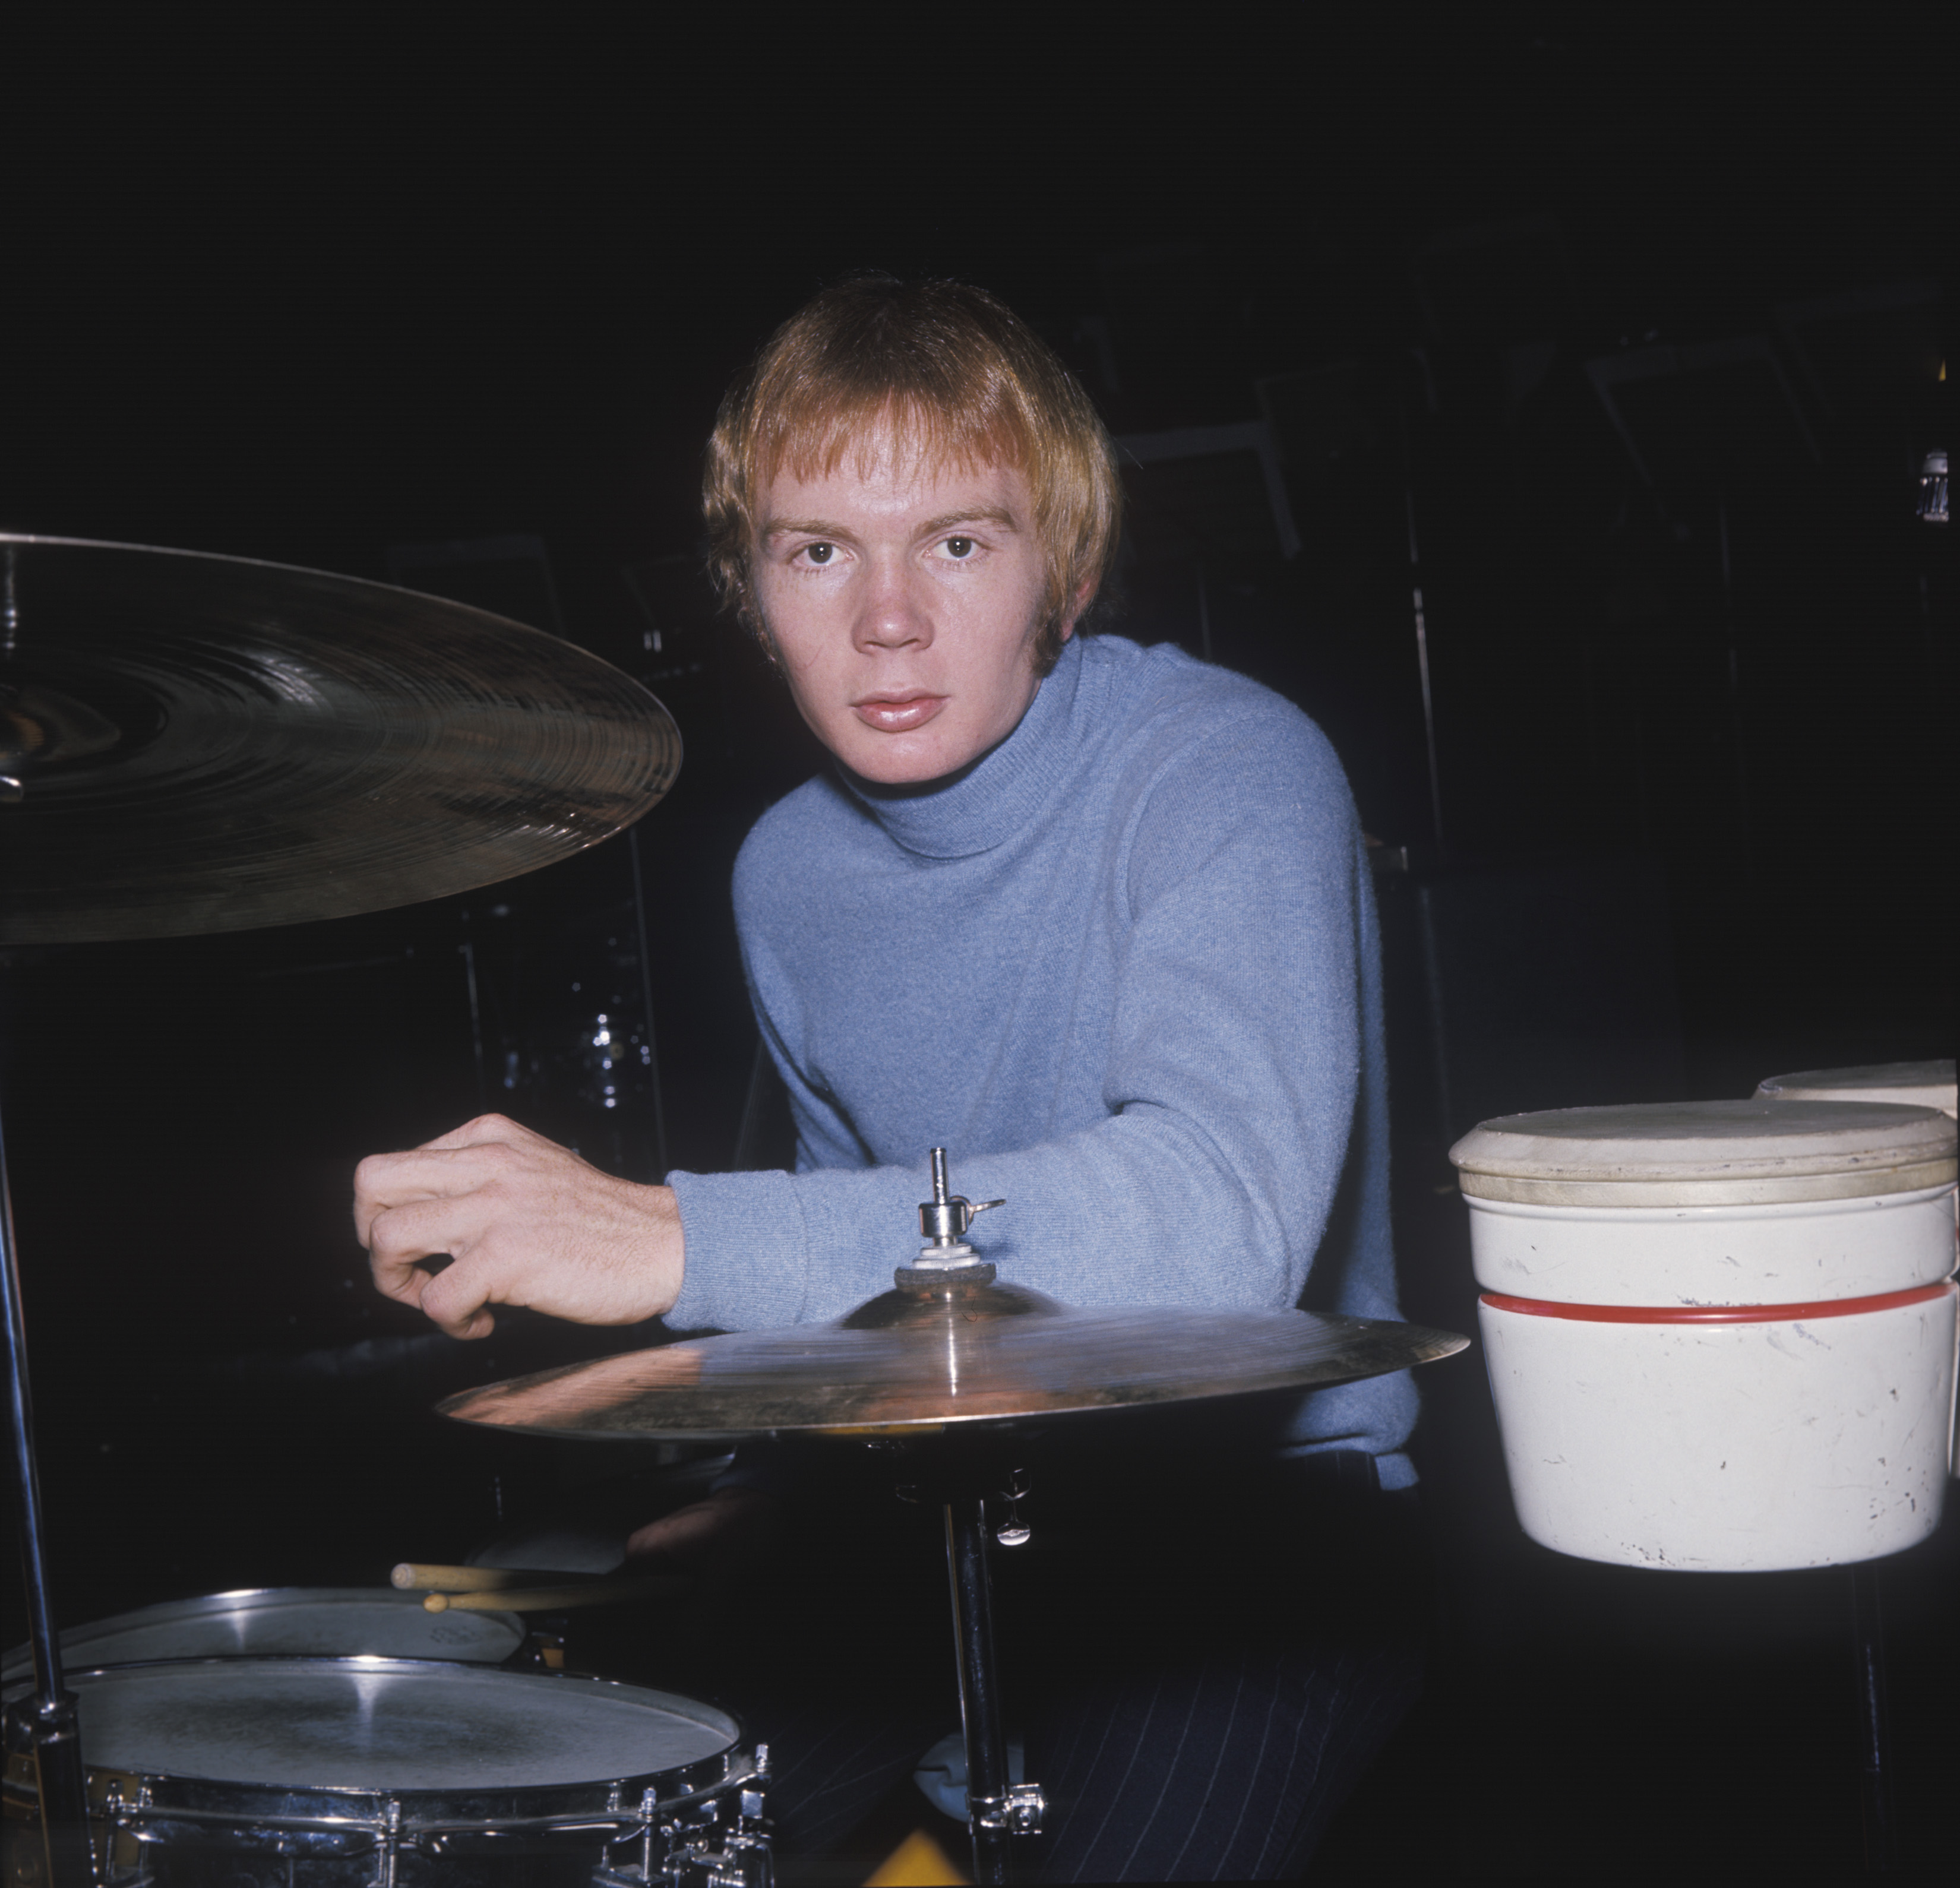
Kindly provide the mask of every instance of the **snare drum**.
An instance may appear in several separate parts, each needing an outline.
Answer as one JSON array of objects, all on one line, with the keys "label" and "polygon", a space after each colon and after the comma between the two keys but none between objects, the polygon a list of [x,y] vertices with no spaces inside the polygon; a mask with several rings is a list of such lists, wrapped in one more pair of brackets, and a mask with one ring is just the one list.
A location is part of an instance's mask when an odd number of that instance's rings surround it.
[{"label": "snare drum", "polygon": [[[427,1612],[421,1594],[383,1588],[285,1588],[248,1590],[163,1603],[68,1629],[60,1638],[64,1667],[220,1657],[280,1655],[338,1658],[363,1654],[495,1664],[509,1658],[523,1642],[526,1628],[518,1615],[501,1611]],[[24,1645],[5,1653],[0,1682],[9,1686],[31,1675],[31,1649]]]},{"label": "snare drum", "polygon": [[[597,1679],[522,1673],[454,1663],[359,1658],[186,1661],[84,1670],[72,1674],[105,1884],[244,1888],[588,1888],[596,1880],[730,1883],[766,1888],[771,1858],[762,1820],[767,1750],[741,1753],[737,1724],[715,1708],[676,1696]],[[38,1846],[31,1760],[9,1750],[7,1788],[14,1880]]]}]

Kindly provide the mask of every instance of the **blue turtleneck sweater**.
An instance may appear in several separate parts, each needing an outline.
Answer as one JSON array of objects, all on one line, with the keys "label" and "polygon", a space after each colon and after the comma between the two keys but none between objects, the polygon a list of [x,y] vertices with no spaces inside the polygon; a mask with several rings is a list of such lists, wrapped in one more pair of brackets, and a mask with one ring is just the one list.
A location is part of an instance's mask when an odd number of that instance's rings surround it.
[{"label": "blue turtleneck sweater", "polygon": [[[832,1319],[890,1286],[892,1268],[914,1257],[930,1146],[946,1146],[957,1191],[1007,1203],[977,1222],[969,1240],[1006,1278],[1070,1303],[1309,1308],[1379,1319],[1398,1317],[1389,1217],[1387,1114],[1376,924],[1363,839],[1341,766],[1318,728],[1277,695],[1177,651],[1101,637],[1071,640],[1013,734],[970,770],[932,791],[880,789],[833,771],[807,782],[759,821],[737,860],[733,897],[749,984],[765,1038],[788,1088],[799,1138],[796,1174],[671,1174],[686,1235],[686,1279],[670,1325],[731,1329]],[[1384,1486],[1406,1486],[1416,1391],[1406,1372],[1306,1395],[1289,1429],[1293,1448],[1363,1448],[1376,1454]]]}]

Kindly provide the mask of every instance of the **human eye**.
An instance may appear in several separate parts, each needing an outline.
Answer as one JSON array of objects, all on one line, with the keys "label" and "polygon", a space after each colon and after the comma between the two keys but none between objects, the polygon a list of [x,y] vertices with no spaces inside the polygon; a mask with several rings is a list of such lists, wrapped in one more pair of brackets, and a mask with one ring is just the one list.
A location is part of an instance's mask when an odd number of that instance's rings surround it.
[{"label": "human eye", "polygon": [[795,555],[810,565],[821,567],[829,565],[835,557],[837,548],[833,543],[819,541],[803,545]]},{"label": "human eye", "polygon": [[963,534],[954,534],[940,540],[939,548],[948,559],[957,561],[971,561],[978,552],[980,547],[975,538]]}]

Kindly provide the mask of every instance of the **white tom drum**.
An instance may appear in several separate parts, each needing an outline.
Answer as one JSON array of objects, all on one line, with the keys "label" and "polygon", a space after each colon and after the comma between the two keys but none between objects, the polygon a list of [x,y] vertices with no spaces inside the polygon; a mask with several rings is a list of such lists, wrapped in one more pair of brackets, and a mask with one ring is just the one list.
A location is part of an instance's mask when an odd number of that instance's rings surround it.
[{"label": "white tom drum", "polygon": [[[766,1888],[771,1858],[762,1820],[764,1753],[741,1753],[736,1721],[707,1705],[641,1687],[454,1663],[365,1658],[183,1661],[85,1670],[72,1674],[104,1884],[280,1888],[587,1888],[597,1881],[708,1883]],[[15,1871],[35,1849],[33,1774],[9,1750],[6,1796]]]},{"label": "white tom drum", "polygon": [[1515,1505],[1526,1534],[1555,1550],[1603,1562],[1688,1571],[1762,1571],[1864,1560],[1907,1547],[1936,1530],[1944,1497],[1955,1355],[1955,1123],[1935,1110],[1890,1105],[1760,1100],[1564,1110],[1484,1122],[1451,1150],[1469,1209],[1481,1327]]},{"label": "white tom drum", "polygon": [[1757,1087],[1758,1099],[1841,1100],[1933,1107],[1954,1117],[1956,1114],[1956,1064],[1952,1058],[1803,1072],[1766,1077]]},{"label": "white tom drum", "polygon": [[[1949,1117],[1960,1114],[1960,1086],[1956,1085],[1956,1063],[1952,1058],[1802,1072],[1764,1078],[1755,1091],[1758,1098],[1841,1100],[1887,1102],[1937,1108]],[[1949,1473],[1960,1479],[1960,1407],[1949,1414]],[[1956,1330],[1956,1381],[1960,1382],[1960,1330]],[[1960,1233],[1960,1219],[1956,1219],[1956,1233]]]}]

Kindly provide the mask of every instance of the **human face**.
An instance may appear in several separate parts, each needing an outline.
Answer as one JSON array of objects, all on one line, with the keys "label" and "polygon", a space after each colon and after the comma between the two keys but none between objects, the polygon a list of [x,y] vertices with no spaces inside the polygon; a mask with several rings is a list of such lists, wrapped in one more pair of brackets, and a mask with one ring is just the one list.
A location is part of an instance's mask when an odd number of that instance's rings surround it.
[{"label": "human face", "polygon": [[889,437],[861,464],[848,454],[832,472],[805,479],[784,469],[764,494],[755,567],[756,595],[768,635],[800,714],[827,748],[861,777],[886,786],[925,783],[955,772],[984,755],[1013,731],[1037,691],[1033,649],[1042,618],[1046,573],[1027,479],[1012,467],[934,466],[892,452]]}]

